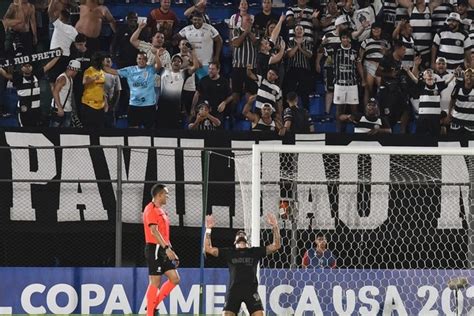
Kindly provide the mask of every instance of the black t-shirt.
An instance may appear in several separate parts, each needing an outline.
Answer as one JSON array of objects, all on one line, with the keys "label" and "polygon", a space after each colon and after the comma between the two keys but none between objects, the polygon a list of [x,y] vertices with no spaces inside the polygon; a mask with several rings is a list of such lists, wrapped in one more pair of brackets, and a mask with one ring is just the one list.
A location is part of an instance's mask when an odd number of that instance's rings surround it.
[{"label": "black t-shirt", "polygon": [[[393,54],[388,54],[383,57],[379,64],[380,67],[382,67],[384,72],[388,72],[390,70],[395,70],[400,73],[402,62],[394,59]],[[382,84],[398,82],[398,79],[385,76],[382,76]]]},{"label": "black t-shirt", "polygon": [[259,13],[254,16],[254,23],[253,25],[256,29],[258,34],[261,35],[265,34],[266,30],[267,24],[270,20],[275,20],[273,21],[278,22],[279,18],[276,14],[272,13],[270,15],[266,15],[262,12]]},{"label": "black t-shirt", "polygon": [[251,247],[249,248],[219,248],[219,257],[224,258],[228,264],[229,270],[229,289],[238,288],[250,288],[258,286],[258,282],[256,274],[257,272],[257,267],[260,259],[266,256],[266,247]]},{"label": "black t-shirt", "polygon": [[259,52],[257,56],[257,62],[256,60],[257,68],[257,74],[265,77],[268,71],[270,58],[272,56],[269,54],[265,54],[261,52]]},{"label": "black t-shirt", "polygon": [[225,100],[231,93],[229,83],[226,79],[221,76],[217,80],[212,80],[209,76],[205,76],[200,80],[198,85],[197,90],[200,96],[199,103],[207,101],[211,109],[210,113],[214,115],[217,113],[217,108],[221,102]]},{"label": "black t-shirt", "polygon": [[6,35],[4,26],[2,21],[0,19],[0,58],[4,58],[6,57],[5,46]]},{"label": "black t-shirt", "polygon": [[291,126],[290,130],[294,133],[306,133],[310,132],[310,126],[312,123],[311,117],[309,115],[307,110],[303,108],[295,107],[289,107],[284,110],[284,122],[291,121]]},{"label": "black t-shirt", "polygon": [[115,36],[115,43],[114,48],[117,54],[117,59],[116,61],[119,68],[121,68],[136,65],[136,58],[139,50],[135,48],[130,42],[131,35],[135,32],[130,29],[128,25],[123,25],[118,31]]}]

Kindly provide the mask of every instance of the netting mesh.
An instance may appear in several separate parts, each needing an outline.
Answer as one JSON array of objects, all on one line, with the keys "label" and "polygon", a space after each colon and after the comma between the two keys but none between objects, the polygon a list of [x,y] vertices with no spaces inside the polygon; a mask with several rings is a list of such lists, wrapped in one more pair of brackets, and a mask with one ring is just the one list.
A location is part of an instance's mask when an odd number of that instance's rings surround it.
[{"label": "netting mesh", "polygon": [[[398,291],[408,293],[410,287],[428,284],[444,289],[454,274],[473,282],[472,233],[474,226],[473,214],[472,187],[474,171],[473,156],[436,156],[343,154],[291,153],[262,153],[260,181],[261,186],[260,215],[266,212],[279,213],[282,241],[282,250],[261,260],[260,283],[269,288],[287,286],[277,298],[273,298],[282,309],[272,312],[296,314],[297,303],[307,286],[313,287],[321,298],[332,298],[334,281],[344,290],[363,285],[381,286],[382,291],[388,291],[387,285],[397,281]],[[235,158],[246,216],[245,229],[252,235],[251,214],[252,193],[251,188],[252,179],[251,155],[243,155]],[[460,314],[469,314],[470,301],[463,302],[464,307],[448,292],[449,307],[433,304],[446,314],[455,313],[455,304]],[[266,245],[272,242],[272,233],[261,216],[260,244]],[[423,289],[419,289],[417,299],[405,301],[406,306],[421,310],[426,302]],[[322,313],[334,312],[335,302],[321,302]],[[326,251],[320,251],[325,248],[316,241],[318,237],[326,240]]]}]

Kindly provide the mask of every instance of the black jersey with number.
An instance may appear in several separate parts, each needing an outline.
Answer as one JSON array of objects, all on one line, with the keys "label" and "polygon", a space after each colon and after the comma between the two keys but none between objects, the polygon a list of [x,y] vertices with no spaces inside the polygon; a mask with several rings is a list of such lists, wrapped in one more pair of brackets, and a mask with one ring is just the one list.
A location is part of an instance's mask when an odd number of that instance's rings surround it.
[{"label": "black jersey with number", "polygon": [[229,268],[229,289],[239,287],[239,288],[243,287],[247,288],[257,286],[258,282],[256,274],[257,272],[257,267],[260,259],[266,256],[266,247],[252,247],[248,248],[219,248],[219,256],[225,259]]}]

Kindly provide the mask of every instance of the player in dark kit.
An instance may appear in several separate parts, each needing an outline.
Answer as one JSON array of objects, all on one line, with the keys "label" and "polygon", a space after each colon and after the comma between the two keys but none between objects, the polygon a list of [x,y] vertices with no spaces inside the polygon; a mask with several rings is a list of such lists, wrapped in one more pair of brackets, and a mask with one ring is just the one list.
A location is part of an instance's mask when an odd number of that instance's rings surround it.
[{"label": "player in dark kit", "polygon": [[[145,255],[148,267],[149,283],[146,295],[147,301],[147,316],[153,316],[156,308],[159,304],[174,288],[179,283],[180,279],[176,270],[179,260],[171,245],[169,236],[170,228],[169,218],[167,214],[161,207],[166,204],[168,197],[168,190],[165,185],[160,184],[156,184],[151,188],[152,201],[144,208],[143,217],[146,244],[145,249]],[[160,288],[161,277],[164,274],[168,279]]]},{"label": "player in dark kit", "polygon": [[264,308],[258,292],[257,267],[260,259],[279,250],[281,246],[280,239],[280,233],[277,220],[273,214],[267,214],[267,220],[273,230],[273,243],[269,245],[260,247],[251,247],[250,248],[245,231],[238,231],[235,237],[235,248],[217,248],[212,246],[210,237],[212,228],[215,226],[215,220],[211,215],[207,217],[206,223],[205,252],[213,256],[225,258],[229,268],[229,282],[225,305],[223,311],[223,315],[228,316],[237,315],[240,309],[241,303],[244,302],[251,316],[263,316]]}]

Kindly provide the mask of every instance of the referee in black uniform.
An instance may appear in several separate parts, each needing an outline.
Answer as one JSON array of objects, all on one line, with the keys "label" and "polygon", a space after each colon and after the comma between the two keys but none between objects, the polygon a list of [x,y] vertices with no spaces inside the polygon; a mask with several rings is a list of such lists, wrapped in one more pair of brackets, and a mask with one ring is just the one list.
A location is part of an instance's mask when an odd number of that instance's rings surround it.
[{"label": "referee in black uniform", "polygon": [[280,233],[277,220],[273,214],[267,214],[267,222],[272,226],[273,234],[273,243],[269,245],[260,247],[249,247],[247,237],[244,231],[238,231],[235,237],[234,248],[217,248],[212,246],[210,235],[215,222],[211,215],[206,218],[205,252],[216,257],[221,257],[225,259],[229,268],[229,282],[223,314],[227,316],[237,315],[240,309],[241,303],[244,302],[251,316],[264,316],[264,308],[258,292],[257,267],[260,259],[279,250],[281,246],[280,239]]}]

